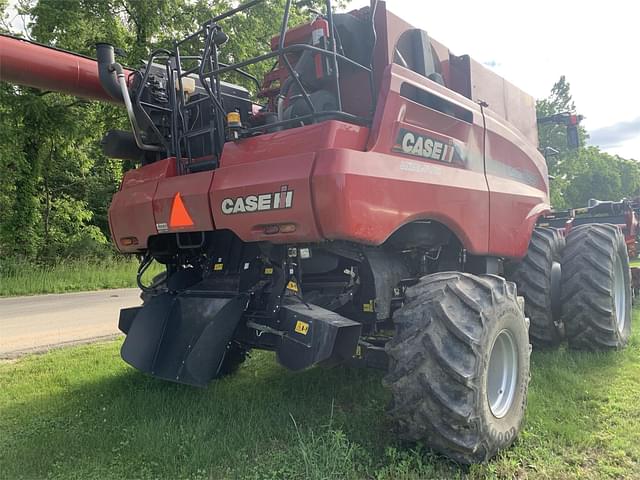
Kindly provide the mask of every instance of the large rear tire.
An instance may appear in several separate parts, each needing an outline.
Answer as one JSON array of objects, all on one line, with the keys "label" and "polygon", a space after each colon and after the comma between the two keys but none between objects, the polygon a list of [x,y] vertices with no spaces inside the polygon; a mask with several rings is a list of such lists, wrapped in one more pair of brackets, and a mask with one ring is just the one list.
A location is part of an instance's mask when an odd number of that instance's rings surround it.
[{"label": "large rear tire", "polygon": [[527,323],[513,283],[492,275],[477,276],[453,271],[424,276],[417,284],[407,289],[404,306],[395,312],[396,335],[385,346],[391,363],[383,383],[391,389],[392,397],[389,414],[401,439],[412,441],[424,440],[429,447],[459,462],[467,464],[486,461],[514,441],[521,429],[524,417],[529,379],[529,360],[530,350]]},{"label": "large rear tire", "polygon": [[508,279],[516,283],[519,294],[525,298],[525,314],[530,320],[530,334],[531,342],[535,347],[548,348],[558,346],[562,341],[564,336],[560,322],[560,298],[561,258],[565,243],[565,239],[556,229],[539,227],[533,231],[528,250],[526,256],[519,262],[512,261],[505,264],[505,273]]},{"label": "large rear tire", "polygon": [[622,348],[627,344],[631,332],[632,304],[631,279],[628,256],[623,234],[616,226],[607,224],[585,224],[572,229],[567,237],[567,245],[563,258],[562,281],[562,318],[565,326],[568,343],[571,348],[595,351]]}]

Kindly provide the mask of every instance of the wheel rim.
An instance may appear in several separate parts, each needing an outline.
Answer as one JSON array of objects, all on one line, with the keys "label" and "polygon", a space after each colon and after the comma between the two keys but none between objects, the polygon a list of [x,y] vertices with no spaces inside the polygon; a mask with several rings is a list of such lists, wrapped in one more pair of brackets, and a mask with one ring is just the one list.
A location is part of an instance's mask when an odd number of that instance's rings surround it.
[{"label": "wheel rim", "polygon": [[554,261],[551,268],[551,306],[552,316],[554,320],[560,319],[561,314],[561,272],[562,274],[561,263]]},{"label": "wheel rim", "polygon": [[614,264],[614,302],[616,313],[616,318],[617,328],[620,333],[622,333],[625,327],[626,319],[626,292],[624,278],[624,271],[620,255],[616,254]]},{"label": "wheel rim", "polygon": [[488,404],[493,415],[497,418],[501,418],[505,416],[512,406],[515,397],[518,373],[518,358],[517,354],[516,343],[512,334],[504,328],[497,336],[492,346],[488,368],[487,383],[486,387]]}]

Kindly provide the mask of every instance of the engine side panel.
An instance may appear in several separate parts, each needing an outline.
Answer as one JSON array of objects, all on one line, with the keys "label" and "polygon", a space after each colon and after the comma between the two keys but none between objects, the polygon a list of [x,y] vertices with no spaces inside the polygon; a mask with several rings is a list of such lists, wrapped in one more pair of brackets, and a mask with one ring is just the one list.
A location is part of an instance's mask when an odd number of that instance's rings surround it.
[{"label": "engine side panel", "polygon": [[322,152],[318,157],[313,183],[314,200],[317,218],[324,237],[331,240],[341,239],[374,245],[382,244],[390,235],[404,224],[421,219],[433,219],[445,224],[455,232],[467,248],[474,253],[483,253],[487,251],[488,209],[488,194],[484,178],[477,173],[454,167],[401,158],[392,154],[350,152],[342,150]]},{"label": "engine side panel", "polygon": [[[351,240],[379,245],[401,226],[415,220],[432,219],[447,225],[473,254],[488,253],[489,223],[489,193],[485,177],[482,151],[483,127],[479,107],[467,99],[401,66],[393,65],[386,70],[367,152],[360,160],[355,152],[331,162],[318,159],[314,184],[319,221],[326,237],[333,238],[345,230]],[[325,208],[335,197],[346,207],[333,209],[339,213],[330,215]],[[427,107],[431,102],[436,102],[439,109]],[[351,187],[348,191],[342,185]]]},{"label": "engine side panel", "polygon": [[486,163],[487,181],[490,191],[490,208],[491,214],[489,250],[501,256],[518,258],[524,256],[528,247],[530,236],[538,217],[550,211],[548,193],[548,176],[546,164],[542,156],[533,145],[526,141],[518,130],[512,129],[489,110],[485,110],[487,127],[486,138]]}]

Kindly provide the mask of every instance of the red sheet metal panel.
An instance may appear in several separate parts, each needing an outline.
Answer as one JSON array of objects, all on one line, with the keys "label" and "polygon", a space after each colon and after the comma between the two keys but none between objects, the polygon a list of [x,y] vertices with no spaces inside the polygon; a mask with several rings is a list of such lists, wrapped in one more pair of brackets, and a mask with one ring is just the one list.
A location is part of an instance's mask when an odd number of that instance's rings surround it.
[{"label": "red sheet metal panel", "polygon": [[[157,234],[153,210],[153,201],[159,181],[165,178],[174,176],[176,171],[174,158],[168,158],[127,172],[123,179],[120,191],[116,192],[109,208],[109,216],[110,230],[116,247],[123,252],[137,252],[146,248],[149,237]],[[125,245],[122,240],[126,238],[136,238],[136,244]]]},{"label": "red sheet metal panel", "polygon": [[[454,101],[472,114],[472,123],[461,121],[403,98],[400,94],[403,82],[423,87],[437,93],[446,89],[396,64],[387,69],[382,90],[388,93],[381,102],[374,123],[369,152],[365,153],[342,150],[329,150],[318,155],[312,183],[317,220],[326,239],[344,239],[371,244],[380,244],[401,226],[416,220],[435,220],[448,226],[458,237],[470,252],[479,254],[488,252],[489,224],[489,194],[486,182],[481,148],[483,131],[479,107],[460,95]],[[408,131],[415,137],[439,142],[441,155],[428,156],[423,149],[420,155],[403,152],[401,133]],[[447,149],[454,148],[455,155],[443,154],[445,144]],[[413,140],[410,145],[415,146],[418,142]]]},{"label": "red sheet metal panel", "polygon": [[[315,153],[306,153],[220,168],[216,170],[210,195],[211,208],[217,229],[230,229],[244,241],[270,241],[276,243],[320,241],[322,237],[316,226],[310,188],[310,181],[315,157]],[[267,234],[264,229],[267,225],[292,224],[296,229],[288,233]]]},{"label": "red sheet metal panel", "polygon": [[[152,202],[158,184],[157,180],[151,180],[120,191],[115,194],[109,209],[109,220],[113,241],[120,252],[136,252],[147,248],[148,238],[156,233],[156,228],[154,220]],[[137,243],[130,245],[125,245],[123,241],[126,238],[135,238]]]},{"label": "red sheet metal panel", "polygon": [[[177,176],[163,179],[159,181],[158,186],[153,202],[153,209],[157,232],[161,233],[187,231],[214,231],[214,226],[208,199],[209,192],[214,174],[213,170],[187,175]],[[188,222],[189,217],[192,221]]]},{"label": "red sheet metal panel", "polygon": [[369,132],[368,128],[339,121],[326,121],[324,122],[243,139],[238,142],[226,142],[221,161],[221,167],[225,168],[230,166],[242,164],[253,164],[260,161],[287,156],[294,152],[301,154],[316,152],[328,148],[347,148],[359,150],[364,150]]}]

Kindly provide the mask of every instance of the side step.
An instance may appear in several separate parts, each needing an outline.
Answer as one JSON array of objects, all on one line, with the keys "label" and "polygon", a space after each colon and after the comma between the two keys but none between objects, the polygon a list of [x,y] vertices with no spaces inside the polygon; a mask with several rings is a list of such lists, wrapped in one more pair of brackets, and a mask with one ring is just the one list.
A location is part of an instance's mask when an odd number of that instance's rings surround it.
[{"label": "side step", "polygon": [[165,293],[152,298],[142,307],[123,309],[120,314],[119,327],[127,336],[121,349],[121,355],[124,360],[135,368],[159,378],[180,383],[203,387],[216,377],[225,355],[227,345],[231,340],[247,304],[247,297],[243,295],[213,298],[202,295],[177,294]]}]

